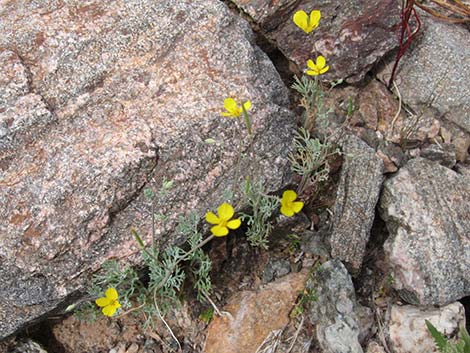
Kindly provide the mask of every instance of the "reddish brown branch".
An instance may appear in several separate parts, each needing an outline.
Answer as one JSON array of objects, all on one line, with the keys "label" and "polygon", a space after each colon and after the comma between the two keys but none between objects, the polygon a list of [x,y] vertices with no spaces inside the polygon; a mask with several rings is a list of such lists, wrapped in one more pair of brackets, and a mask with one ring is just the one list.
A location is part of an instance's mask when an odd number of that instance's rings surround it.
[{"label": "reddish brown branch", "polygon": [[[453,4],[440,0],[431,0],[431,2],[442,8],[446,10],[451,13],[449,15],[443,14],[434,9],[424,5],[420,1],[416,1],[415,5],[439,19],[451,23],[463,23],[470,22],[470,6],[463,3],[459,0],[453,0]],[[449,17],[453,15],[459,17]]]},{"label": "reddish brown branch", "polygon": [[[400,30],[399,41],[399,48],[395,60],[388,86],[390,88],[392,84],[395,77],[398,64],[400,60],[403,56],[409,47],[413,39],[415,38],[421,27],[421,22],[419,17],[414,7],[415,0],[402,0],[401,19],[399,26]],[[416,22],[416,29],[413,31],[411,30],[410,21],[412,14]]]}]

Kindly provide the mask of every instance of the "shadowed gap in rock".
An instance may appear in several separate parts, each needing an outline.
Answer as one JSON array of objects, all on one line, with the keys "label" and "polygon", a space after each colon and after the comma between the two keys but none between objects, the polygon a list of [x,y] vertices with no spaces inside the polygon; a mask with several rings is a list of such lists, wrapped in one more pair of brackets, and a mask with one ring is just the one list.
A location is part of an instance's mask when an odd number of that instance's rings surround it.
[{"label": "shadowed gap in rock", "polygon": [[465,310],[465,315],[466,325],[467,332],[470,332],[470,295],[459,300],[460,303],[464,306]]},{"label": "shadowed gap in rock", "polygon": [[59,318],[50,318],[46,320],[42,321],[38,324],[27,329],[22,333],[24,334],[19,335],[18,339],[21,339],[22,336],[27,337],[38,343],[49,353],[68,353],[64,346],[58,341],[56,339],[53,333],[53,329],[55,325],[63,321],[67,316],[63,316]]}]

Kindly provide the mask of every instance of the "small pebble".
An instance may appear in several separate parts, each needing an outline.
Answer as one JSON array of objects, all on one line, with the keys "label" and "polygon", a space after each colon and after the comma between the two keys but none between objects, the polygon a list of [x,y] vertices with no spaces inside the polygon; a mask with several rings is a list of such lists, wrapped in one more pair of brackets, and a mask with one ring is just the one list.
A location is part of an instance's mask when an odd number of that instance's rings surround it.
[{"label": "small pebble", "polygon": [[137,353],[139,349],[139,345],[135,344],[137,343],[132,343],[127,350],[126,353]]}]

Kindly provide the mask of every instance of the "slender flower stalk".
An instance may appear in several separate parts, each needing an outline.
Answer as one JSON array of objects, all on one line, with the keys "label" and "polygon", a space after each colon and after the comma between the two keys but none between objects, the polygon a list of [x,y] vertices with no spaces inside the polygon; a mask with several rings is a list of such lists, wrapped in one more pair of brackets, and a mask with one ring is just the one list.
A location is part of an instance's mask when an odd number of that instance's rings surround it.
[{"label": "slender flower stalk", "polygon": [[248,113],[246,107],[245,109],[245,105],[242,105],[242,109],[245,123],[249,136],[252,136],[252,124],[251,119]]}]

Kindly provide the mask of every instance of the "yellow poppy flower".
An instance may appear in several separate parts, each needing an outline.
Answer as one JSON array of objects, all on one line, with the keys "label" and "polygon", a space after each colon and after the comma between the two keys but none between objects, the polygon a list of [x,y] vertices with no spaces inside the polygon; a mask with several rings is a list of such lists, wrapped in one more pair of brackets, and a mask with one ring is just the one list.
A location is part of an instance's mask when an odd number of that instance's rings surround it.
[{"label": "yellow poppy flower", "polygon": [[294,201],[297,199],[297,195],[295,191],[291,190],[286,190],[283,194],[281,200],[281,207],[280,212],[284,215],[288,217],[290,217],[294,215],[295,214],[300,212],[304,205],[305,204],[301,201]]},{"label": "yellow poppy flower", "polygon": [[308,69],[305,72],[307,75],[314,76],[322,74],[328,71],[330,66],[326,66],[326,60],[323,56],[319,55],[316,60],[316,63],[312,62],[314,61],[310,59],[307,61],[307,65]]},{"label": "yellow poppy flower", "polygon": [[239,117],[242,113],[244,107],[245,111],[248,111],[251,107],[251,101],[246,101],[243,105],[243,109],[242,106],[238,106],[236,102],[233,98],[226,98],[224,101],[224,107],[226,111],[221,113],[222,116],[231,117]]},{"label": "yellow poppy flower", "polygon": [[206,212],[206,221],[209,223],[215,225],[211,229],[212,234],[218,237],[226,236],[229,232],[229,228],[233,230],[239,228],[241,224],[241,219],[231,219],[234,215],[234,210],[232,206],[228,203],[224,203],[218,207],[217,211],[217,215],[211,212]]},{"label": "yellow poppy flower", "polygon": [[294,14],[293,19],[294,23],[305,32],[308,34],[318,27],[321,16],[321,12],[319,10],[315,10],[311,11],[309,16],[305,11],[299,10],[301,11],[298,11]]},{"label": "yellow poppy flower", "polygon": [[121,305],[118,300],[118,293],[115,288],[108,288],[105,293],[105,297],[103,297],[96,299],[95,303],[100,307],[102,307],[102,311],[104,315],[109,317],[113,316],[117,309],[121,307]]}]

